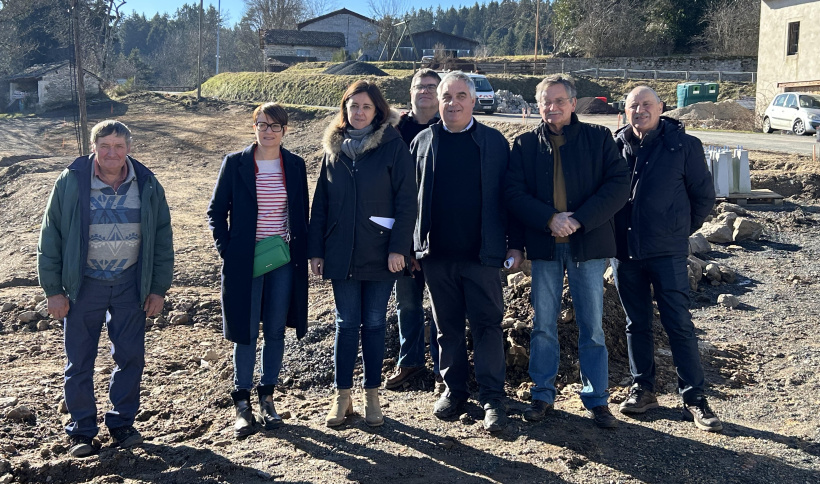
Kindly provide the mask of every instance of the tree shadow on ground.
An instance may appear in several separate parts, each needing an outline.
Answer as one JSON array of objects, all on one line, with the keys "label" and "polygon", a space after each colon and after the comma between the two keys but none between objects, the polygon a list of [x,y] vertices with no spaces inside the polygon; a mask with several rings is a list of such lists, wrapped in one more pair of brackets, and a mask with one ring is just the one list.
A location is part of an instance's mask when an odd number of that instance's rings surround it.
[{"label": "tree shadow on ground", "polygon": [[[396,455],[347,440],[344,436],[331,430],[326,432],[303,426],[285,426],[277,436],[289,442],[315,459],[331,462],[348,469],[347,479],[360,482],[386,482],[392,480],[398,482],[466,482],[487,483],[491,482],[540,483],[553,482],[560,483],[567,482],[554,473],[531,464],[491,454],[449,437],[445,437],[387,418],[382,428],[365,430],[413,451],[403,455]],[[514,440],[519,434],[511,439],[502,432],[500,436],[502,440]],[[510,451],[516,451],[514,444],[510,442]],[[358,425],[355,420],[345,425]]]}]

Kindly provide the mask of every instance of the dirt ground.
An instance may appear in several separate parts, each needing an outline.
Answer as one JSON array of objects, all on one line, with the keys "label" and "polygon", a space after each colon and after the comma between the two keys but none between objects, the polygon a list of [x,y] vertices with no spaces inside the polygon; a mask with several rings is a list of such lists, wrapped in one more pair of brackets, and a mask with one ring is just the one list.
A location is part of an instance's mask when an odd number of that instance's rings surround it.
[{"label": "dirt ground", "polygon": [[[737,270],[737,283],[713,286],[703,282],[693,294],[693,317],[698,328],[710,402],[726,426],[721,434],[707,434],[681,420],[672,358],[661,330],[657,334],[658,391],[661,408],[636,419],[616,414],[621,426],[613,431],[597,429],[584,415],[578,392],[577,329],[572,322],[559,324],[562,349],[557,408],[543,423],[529,424],[520,417],[528,399],[526,362],[510,362],[507,378],[510,425],[498,435],[488,435],[481,427],[482,410],[474,402],[459,421],[445,423],[432,416],[434,378],[428,373],[399,391],[382,391],[386,423],[382,428],[368,429],[361,416],[362,394],[354,391],[355,415],[337,430],[324,427],[324,416],[332,389],[333,299],[327,283],[311,278],[309,332],[300,342],[288,331],[285,362],[275,396],[277,409],[286,416],[286,426],[236,442],[232,434],[231,345],[222,339],[219,300],[219,262],[204,215],[222,155],[251,143],[250,104],[207,102],[198,104],[145,93],[93,109],[90,124],[113,115],[128,124],[134,132],[133,156],[154,170],[167,192],[173,220],[176,256],[175,279],[162,316],[149,322],[142,406],[136,424],[147,440],[140,448],[117,450],[102,427],[100,454],[82,460],[69,457],[62,427],[67,421],[62,399],[63,350],[61,325],[37,313],[44,307],[35,272],[36,246],[42,212],[55,177],[76,155],[73,121],[57,115],[0,121],[0,474],[0,483],[161,482],[175,483],[338,482],[429,482],[500,483],[586,482],[729,483],[767,482],[812,483],[820,481],[820,343],[817,339],[820,277],[820,164],[802,156],[752,152],[752,186],[771,189],[788,197],[782,206],[754,205],[750,213],[767,227],[761,240],[714,247],[708,255]],[[606,284],[605,323],[610,353],[610,385],[613,407],[623,399],[629,379],[623,316],[614,286]],[[284,146],[307,159],[311,187],[319,169],[321,134],[329,119],[303,114],[292,118]],[[532,316],[527,283],[505,287],[507,343],[527,347]],[[113,364],[104,335],[94,373],[100,423],[107,408],[106,388]],[[393,301],[388,314],[386,374],[394,367],[398,344]],[[732,311],[715,303],[719,294],[735,294],[743,304]],[[495,126],[510,138],[525,127],[500,123]]]}]

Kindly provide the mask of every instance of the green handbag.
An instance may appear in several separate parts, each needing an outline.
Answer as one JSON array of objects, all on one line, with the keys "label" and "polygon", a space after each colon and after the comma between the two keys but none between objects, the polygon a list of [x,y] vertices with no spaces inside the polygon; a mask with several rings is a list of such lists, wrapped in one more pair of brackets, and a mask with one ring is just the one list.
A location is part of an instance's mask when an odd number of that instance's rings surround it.
[{"label": "green handbag", "polygon": [[255,278],[274,270],[286,264],[290,261],[290,254],[289,247],[282,237],[277,235],[265,238],[255,244],[253,270],[253,277]]}]

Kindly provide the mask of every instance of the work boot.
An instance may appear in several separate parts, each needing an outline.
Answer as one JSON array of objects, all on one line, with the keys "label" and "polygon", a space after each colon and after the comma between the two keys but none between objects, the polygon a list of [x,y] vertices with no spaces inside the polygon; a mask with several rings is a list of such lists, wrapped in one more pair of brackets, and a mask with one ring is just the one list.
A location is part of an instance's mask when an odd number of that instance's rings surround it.
[{"label": "work boot", "polygon": [[337,389],[333,398],[331,407],[326,418],[326,425],[329,427],[335,427],[343,424],[347,416],[353,413],[353,409],[351,393],[351,389]]},{"label": "work boot", "polygon": [[121,448],[126,448],[141,444],[143,443],[143,436],[131,425],[125,426],[113,428],[109,428],[109,432],[115,445]]},{"label": "work boot", "polygon": [[504,407],[501,401],[497,400],[492,400],[483,405],[485,413],[483,421],[484,429],[491,433],[499,432],[506,426],[508,421]]},{"label": "work boot", "polygon": [[239,389],[231,393],[232,400],[233,400],[236,412],[236,421],[234,427],[235,438],[240,439],[252,434],[256,431],[255,426],[255,420],[250,402],[250,390]]},{"label": "work boot", "polygon": [[83,435],[72,435],[68,437],[69,443],[69,449],[68,453],[73,457],[81,458],[89,456],[95,453],[99,448],[99,443],[97,442],[91,437]]},{"label": "work boot", "polygon": [[548,412],[553,409],[553,405],[543,400],[534,399],[530,405],[524,410],[523,415],[524,419],[531,422],[537,422],[543,420]]},{"label": "work boot", "polygon": [[657,408],[659,405],[655,396],[652,392],[643,388],[637,382],[630,387],[628,397],[620,404],[619,409],[620,413],[625,414],[641,414],[650,409]]},{"label": "work boot", "polygon": [[457,398],[446,395],[442,395],[435,403],[433,413],[438,418],[444,420],[456,419],[463,411],[466,403],[466,399]]},{"label": "work boot", "polygon": [[602,405],[586,410],[586,416],[594,420],[595,425],[600,428],[618,428],[618,421],[612,414],[608,406],[609,405]]},{"label": "work boot", "polygon": [[375,427],[383,425],[384,421],[384,417],[380,405],[378,392],[378,388],[369,388],[365,390],[365,422],[368,426]]},{"label": "work boot", "polygon": [[693,403],[687,404],[683,403],[682,416],[684,420],[693,421],[695,425],[698,429],[710,432],[718,432],[722,430],[723,426],[720,420],[712,411],[707,402],[705,397],[701,396]]},{"label": "work boot", "polygon": [[274,385],[261,385],[257,387],[257,391],[259,399],[259,419],[260,423],[263,423],[265,430],[271,430],[279,427],[282,425],[283,421],[282,417],[277,413],[273,400],[273,395]]},{"label": "work boot", "polygon": [[385,389],[395,389],[400,387],[407,381],[424,369],[423,365],[418,367],[397,367],[393,374],[386,379],[385,384]]}]

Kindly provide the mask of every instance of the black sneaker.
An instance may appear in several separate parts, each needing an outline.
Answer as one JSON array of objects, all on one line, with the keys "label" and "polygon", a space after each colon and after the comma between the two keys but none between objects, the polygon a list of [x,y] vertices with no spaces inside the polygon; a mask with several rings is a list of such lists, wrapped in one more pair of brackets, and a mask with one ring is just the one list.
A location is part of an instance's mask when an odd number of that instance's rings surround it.
[{"label": "black sneaker", "polygon": [[99,449],[92,437],[81,435],[71,435],[69,438],[69,449],[68,453],[73,457],[81,458],[89,456],[95,453]]},{"label": "black sneaker", "polygon": [[466,401],[465,399],[453,398],[443,395],[435,402],[433,413],[438,419],[453,419],[459,416],[463,411]]},{"label": "black sneaker", "polygon": [[689,404],[683,403],[682,415],[683,419],[689,421],[693,421],[698,429],[710,432],[717,432],[722,431],[723,426],[720,420],[712,411],[707,402],[705,397],[701,396],[693,403]]},{"label": "black sneaker", "polygon": [[596,426],[600,428],[614,428],[618,427],[618,421],[612,414],[608,406],[609,405],[602,405],[586,410],[586,416],[593,419]]},{"label": "black sneaker", "polygon": [[553,409],[553,404],[548,403],[545,401],[536,399],[524,410],[523,415],[524,419],[531,422],[537,422],[543,420],[547,413]]},{"label": "black sneaker", "polygon": [[109,429],[109,433],[111,436],[115,445],[121,448],[128,448],[143,443],[143,437],[133,426],[129,425],[129,426],[118,427]]},{"label": "black sneaker", "polygon": [[635,383],[630,388],[629,393],[625,401],[620,404],[619,409],[620,413],[625,414],[642,414],[651,409],[658,408],[659,405],[653,392],[647,390],[641,387],[639,384]]},{"label": "black sneaker", "polygon": [[484,407],[485,415],[483,421],[484,429],[492,433],[499,432],[506,426],[508,421],[503,404],[500,401],[494,400],[485,404]]}]

